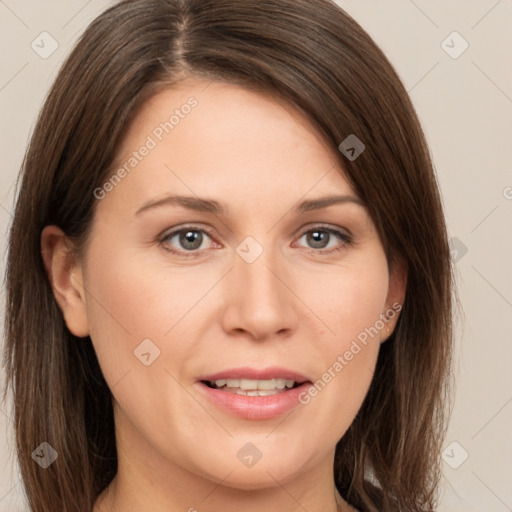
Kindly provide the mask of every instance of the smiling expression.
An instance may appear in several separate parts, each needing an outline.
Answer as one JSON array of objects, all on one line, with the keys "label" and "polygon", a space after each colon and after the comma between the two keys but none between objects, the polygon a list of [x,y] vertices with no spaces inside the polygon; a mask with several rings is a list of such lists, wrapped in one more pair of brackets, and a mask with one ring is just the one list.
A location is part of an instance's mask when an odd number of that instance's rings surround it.
[{"label": "smiling expression", "polygon": [[[152,97],[136,115],[119,150],[115,168],[122,166],[151,138],[155,143],[128,173],[98,201],[87,250],[76,278],[84,288],[84,307],[64,311],[69,326],[83,325],[82,335],[90,334],[103,372],[114,398],[118,444],[128,459],[155,473],[175,467],[219,482],[229,474],[229,485],[242,488],[258,488],[269,484],[268,472],[281,482],[320,467],[331,472],[335,445],[351,424],[369,389],[384,331],[366,344],[306,406],[297,398],[350,349],[354,339],[377,320],[402,295],[391,279],[383,247],[366,207],[343,176],[338,153],[326,145],[313,126],[290,106],[230,84],[189,79]],[[154,130],[192,96],[198,104],[167,133]],[[253,470],[241,462],[242,447],[255,447],[261,456]]]}]

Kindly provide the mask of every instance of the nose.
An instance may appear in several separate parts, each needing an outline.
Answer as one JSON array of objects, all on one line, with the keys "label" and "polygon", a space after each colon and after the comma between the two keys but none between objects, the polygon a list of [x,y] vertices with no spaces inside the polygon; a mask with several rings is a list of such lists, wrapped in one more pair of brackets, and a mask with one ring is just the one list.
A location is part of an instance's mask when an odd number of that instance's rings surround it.
[{"label": "nose", "polygon": [[270,250],[265,250],[256,260],[250,264],[236,254],[232,271],[226,276],[224,288],[225,306],[223,312],[222,324],[225,331],[230,334],[244,334],[251,339],[262,340],[278,337],[288,337],[296,329],[298,318],[298,300],[293,291],[293,285],[289,283],[291,274],[286,267],[286,262],[273,256]]}]

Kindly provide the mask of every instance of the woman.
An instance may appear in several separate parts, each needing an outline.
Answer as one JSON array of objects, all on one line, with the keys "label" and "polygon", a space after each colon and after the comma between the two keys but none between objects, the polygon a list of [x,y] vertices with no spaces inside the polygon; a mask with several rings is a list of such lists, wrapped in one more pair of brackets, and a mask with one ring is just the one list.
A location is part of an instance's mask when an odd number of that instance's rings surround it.
[{"label": "woman", "polygon": [[27,497],[33,512],[66,511],[125,512],[134,510],[431,511],[435,508],[451,349],[451,267],[443,211],[428,148],[410,100],[388,60],[355,21],[329,0],[124,0],[92,22],[62,68],[45,102],[24,161],[8,254],[5,365],[14,400],[17,452]]}]

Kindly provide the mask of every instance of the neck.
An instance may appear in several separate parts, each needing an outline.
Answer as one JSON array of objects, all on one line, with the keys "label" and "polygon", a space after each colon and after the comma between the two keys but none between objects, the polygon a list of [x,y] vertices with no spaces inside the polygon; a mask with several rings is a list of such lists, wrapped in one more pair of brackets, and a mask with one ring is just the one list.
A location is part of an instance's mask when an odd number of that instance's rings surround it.
[{"label": "neck", "polygon": [[[357,512],[338,495],[334,484],[333,473],[334,452],[330,454],[310,469],[285,478],[279,475],[279,468],[262,470],[255,466],[250,471],[260,473],[257,484],[240,481],[235,473],[240,470],[237,465],[217,479],[186,468],[166,458],[149,444],[142,440],[139,432],[123,418],[118,415],[116,423],[116,439],[118,455],[118,473],[96,502],[93,512],[138,512],[145,509],[154,512],[184,511],[189,512],[257,512],[263,510],[290,512],[321,510],[325,512]],[[123,423],[122,428],[118,429],[119,423]]]},{"label": "neck", "polygon": [[[264,493],[249,493],[245,491],[238,491],[221,486],[216,487],[212,485],[209,494],[188,501],[188,505],[176,494],[165,503],[160,502],[161,506],[155,505],[157,497],[151,499],[151,511],[217,512],[224,511],[229,512],[242,510],[250,512],[265,510],[276,510],[287,512],[301,512],[305,510],[316,510],[320,501],[320,508],[326,512],[358,512],[355,508],[351,507],[336,491],[329,497],[324,496],[315,501],[312,497],[301,496],[299,500],[294,496],[283,486],[280,492],[271,492],[267,489]],[[136,489],[132,488],[126,492],[123,491],[123,484],[116,477],[109,487],[101,494],[94,506],[93,512],[130,512],[143,509],[149,504],[145,500],[135,496]]]}]

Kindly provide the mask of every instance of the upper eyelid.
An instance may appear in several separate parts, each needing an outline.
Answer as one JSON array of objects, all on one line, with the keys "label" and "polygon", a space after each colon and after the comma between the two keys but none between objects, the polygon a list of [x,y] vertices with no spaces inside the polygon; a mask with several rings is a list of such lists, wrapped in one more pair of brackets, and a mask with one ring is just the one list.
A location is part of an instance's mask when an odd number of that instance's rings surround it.
[{"label": "upper eyelid", "polygon": [[[211,235],[214,230],[214,228],[209,227],[200,223],[197,224],[193,223],[185,224],[181,226],[170,228],[170,231],[165,230],[160,236],[166,238],[171,235],[188,229],[191,230],[197,230],[199,231],[204,230],[207,234]],[[308,231],[316,228],[320,229],[342,231],[346,231],[348,236],[353,236],[349,229],[345,228],[345,227],[333,225],[328,223],[320,223],[311,223],[307,224],[296,230],[295,229],[294,235],[301,233],[308,232]]]},{"label": "upper eyelid", "polygon": [[169,231],[164,231],[158,238],[164,240],[176,234],[186,230],[197,231],[204,231],[209,236],[213,239],[212,231],[214,230],[201,225],[191,225],[185,224],[187,225],[180,226],[173,228]]}]

